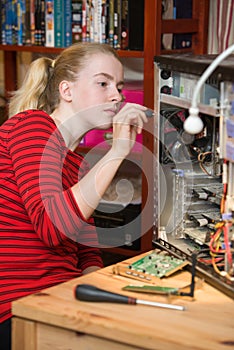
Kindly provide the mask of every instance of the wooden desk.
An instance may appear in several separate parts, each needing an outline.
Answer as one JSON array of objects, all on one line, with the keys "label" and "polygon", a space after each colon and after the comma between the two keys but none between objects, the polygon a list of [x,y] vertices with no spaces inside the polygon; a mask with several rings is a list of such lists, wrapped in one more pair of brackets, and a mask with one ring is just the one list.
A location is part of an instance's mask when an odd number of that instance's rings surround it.
[{"label": "wooden desk", "polygon": [[[13,303],[13,350],[110,350],[150,349],[157,350],[184,350],[192,349],[217,350],[221,349],[226,350],[234,348],[234,303],[231,299],[205,283],[195,291],[195,300],[175,298],[169,301],[167,297],[138,293],[124,292],[120,289],[128,284],[139,284],[139,282],[112,274],[112,267],[108,267],[98,271],[45,290],[43,292],[28,296]],[[185,305],[187,309],[183,311],[178,311],[147,306],[104,303],[94,303],[77,301],[74,297],[74,287],[81,283],[89,283],[101,288],[114,292],[130,295],[142,299]],[[159,283],[163,285],[178,287],[190,282],[190,274],[185,271]],[[131,258],[125,261],[128,263],[136,259]]]}]

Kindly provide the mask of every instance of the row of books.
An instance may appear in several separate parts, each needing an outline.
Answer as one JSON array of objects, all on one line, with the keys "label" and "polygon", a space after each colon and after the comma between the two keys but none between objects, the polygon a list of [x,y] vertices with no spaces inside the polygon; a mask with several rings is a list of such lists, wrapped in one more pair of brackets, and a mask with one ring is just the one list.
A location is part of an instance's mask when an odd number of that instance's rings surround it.
[{"label": "row of books", "polygon": [[51,47],[66,47],[76,42],[85,41],[107,43],[117,49],[143,50],[144,24],[144,0],[1,0],[0,17],[0,29],[1,33],[0,40],[2,45],[37,45]]}]

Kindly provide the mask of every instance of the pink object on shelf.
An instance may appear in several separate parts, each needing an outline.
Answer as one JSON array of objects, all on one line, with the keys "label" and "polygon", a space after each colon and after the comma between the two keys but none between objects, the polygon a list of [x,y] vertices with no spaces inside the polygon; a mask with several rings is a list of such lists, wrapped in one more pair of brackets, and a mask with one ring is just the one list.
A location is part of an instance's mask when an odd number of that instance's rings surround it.
[{"label": "pink object on shelf", "polygon": [[[108,148],[108,146],[111,141],[111,137],[112,129],[104,130],[100,130],[96,129],[91,131],[86,134],[83,141],[83,145],[87,146],[88,147],[93,147],[97,146],[103,148]],[[129,102],[136,103],[143,105],[143,100],[144,96],[143,94],[143,90],[139,89],[134,90],[130,90],[124,89],[122,92],[125,97],[125,102]],[[137,134],[136,142],[133,148],[134,153],[135,152],[141,152],[142,150],[142,134],[138,135]]]},{"label": "pink object on shelf", "polygon": [[123,89],[122,92],[122,94],[126,97],[125,102],[129,102],[136,103],[143,105],[143,101],[144,97],[143,90],[138,89],[134,90],[127,90]]}]

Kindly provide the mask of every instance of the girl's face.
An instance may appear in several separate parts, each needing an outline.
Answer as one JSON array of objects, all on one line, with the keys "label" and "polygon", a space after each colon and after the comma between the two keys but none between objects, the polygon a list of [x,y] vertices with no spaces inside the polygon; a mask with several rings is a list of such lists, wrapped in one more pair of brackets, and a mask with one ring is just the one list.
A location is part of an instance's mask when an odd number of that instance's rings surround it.
[{"label": "girl's face", "polygon": [[112,118],[116,113],[117,103],[123,99],[121,93],[123,86],[123,66],[115,57],[109,54],[99,53],[91,55],[83,69],[79,72],[77,80],[71,84],[71,86],[72,110],[74,114],[80,111],[87,110],[87,113],[80,113],[81,119],[83,117],[90,125],[96,128],[108,128],[112,123]]}]

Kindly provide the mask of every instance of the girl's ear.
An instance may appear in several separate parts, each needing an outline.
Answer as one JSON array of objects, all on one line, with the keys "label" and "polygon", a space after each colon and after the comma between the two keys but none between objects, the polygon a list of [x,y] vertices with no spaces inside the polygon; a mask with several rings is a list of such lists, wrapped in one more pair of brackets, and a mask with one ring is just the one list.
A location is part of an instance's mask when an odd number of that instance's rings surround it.
[{"label": "girl's ear", "polygon": [[62,99],[63,99],[68,102],[71,102],[72,100],[71,87],[71,83],[65,80],[64,80],[60,82],[59,87],[60,94]]}]

